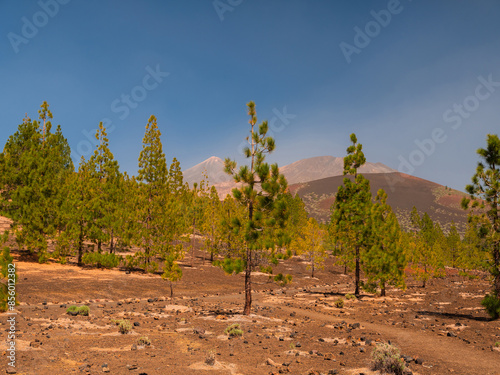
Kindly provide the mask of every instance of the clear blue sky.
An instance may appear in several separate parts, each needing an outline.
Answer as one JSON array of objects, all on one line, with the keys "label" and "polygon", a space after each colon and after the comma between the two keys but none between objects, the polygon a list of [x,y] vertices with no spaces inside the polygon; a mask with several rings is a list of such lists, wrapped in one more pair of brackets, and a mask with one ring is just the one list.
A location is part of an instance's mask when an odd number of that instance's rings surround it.
[{"label": "clear blue sky", "polygon": [[[48,101],[54,116],[53,125],[60,124],[77,160],[80,155],[90,156],[86,134],[93,134],[100,121],[109,121],[111,148],[122,169],[135,174],[145,126],[151,113],[157,116],[165,152],[169,161],[176,156],[184,170],[213,155],[241,160],[240,145],[248,131],[245,103],[251,100],[256,102],[259,120],[272,120],[277,147],[270,161],[284,165],[302,158],[324,155],[344,156],[350,133],[356,132],[368,159],[461,190],[468,183],[478,160],[474,150],[484,146],[487,133],[500,133],[500,2],[494,0],[470,1],[451,0],[351,1],[239,0],[141,1],[49,0],[33,1],[1,0],[0,5],[0,100],[1,106],[0,145],[14,132],[26,112],[34,119],[43,100]],[[416,142],[421,141],[422,152]]]}]

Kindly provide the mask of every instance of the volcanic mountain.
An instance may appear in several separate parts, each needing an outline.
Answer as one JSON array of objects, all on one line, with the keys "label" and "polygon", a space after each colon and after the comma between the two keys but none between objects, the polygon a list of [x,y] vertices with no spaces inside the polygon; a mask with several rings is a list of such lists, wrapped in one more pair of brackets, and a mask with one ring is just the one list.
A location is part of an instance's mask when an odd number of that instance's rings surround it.
[{"label": "volcanic mountain", "polygon": [[[300,160],[280,168],[280,172],[284,174],[289,184],[306,182],[334,176],[339,176],[343,174],[343,157],[319,156]],[[190,187],[195,182],[199,183],[204,177],[204,173],[206,173],[210,185],[215,185],[222,188],[232,188],[231,184],[232,178],[224,172],[224,161],[214,155],[208,159],[183,172],[184,176],[184,181],[189,183]],[[387,173],[396,172],[396,170],[392,169],[381,163],[372,163],[368,162],[360,168],[359,172],[364,174],[371,173]]]},{"label": "volcanic mountain", "polygon": [[190,168],[183,172],[184,182],[188,182],[188,184],[192,187],[195,182],[199,184],[201,180],[206,180],[205,175],[207,176],[209,186],[213,185],[217,185],[221,183],[228,182],[232,182],[232,177],[224,172],[224,161],[218,157],[212,156],[206,160]]},{"label": "volcanic mountain", "polygon": [[[453,220],[456,224],[460,231],[464,231],[467,220],[467,215],[460,205],[461,199],[466,194],[430,181],[398,172],[391,173],[368,173],[364,175],[370,182],[372,196],[375,197],[379,189],[383,189],[388,194],[388,202],[397,216],[401,226],[408,230],[410,226],[410,213],[414,205],[421,215],[426,211],[434,221],[439,223],[444,230],[448,228]],[[322,222],[328,222],[330,214],[330,208],[333,204],[338,187],[343,184],[344,176],[335,176],[303,183],[293,184],[289,186],[291,194],[298,194],[303,200],[310,215]]]},{"label": "volcanic mountain", "polygon": [[[317,180],[330,177],[343,175],[344,162],[342,157],[324,156],[319,156],[300,160],[280,168],[280,172],[285,175],[289,184],[292,184]],[[365,174],[372,173],[388,173],[395,172],[397,171],[381,163],[373,163],[367,162],[359,169],[359,173]]]},{"label": "volcanic mountain", "polygon": [[[433,182],[398,172],[380,163],[372,163],[368,162],[358,170],[371,182],[371,191],[374,198],[379,189],[384,189],[388,195],[388,202],[398,217],[400,223],[404,228],[409,228],[409,220],[411,211],[414,205],[421,214],[426,212],[446,230],[453,220],[462,232],[465,228],[467,220],[466,212],[460,208],[460,201],[465,194],[457,190],[453,190]],[[288,181],[291,194],[298,194],[303,200],[310,215],[321,222],[328,222],[330,214],[330,209],[339,186],[343,183],[343,158],[330,156],[322,156],[300,160],[280,168]],[[185,171],[184,178],[191,186],[195,182],[202,181],[204,171],[208,177],[209,185],[215,185],[222,200],[236,185],[230,176],[224,173],[224,162],[219,158],[214,156]]]}]

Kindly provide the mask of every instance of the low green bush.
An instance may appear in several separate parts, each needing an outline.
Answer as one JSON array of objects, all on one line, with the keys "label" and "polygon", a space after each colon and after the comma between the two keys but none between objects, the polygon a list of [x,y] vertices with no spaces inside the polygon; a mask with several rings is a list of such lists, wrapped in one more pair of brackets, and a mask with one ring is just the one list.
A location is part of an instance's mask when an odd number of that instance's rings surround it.
[{"label": "low green bush", "polygon": [[85,305],[80,306],[72,305],[66,309],[67,314],[73,315],[77,315],[88,316],[90,312],[90,310],[89,306]]},{"label": "low green bush", "polygon": [[335,301],[335,307],[339,308],[343,308],[344,306],[344,300],[341,298],[339,298],[339,299]]},{"label": "low green bush", "polygon": [[239,324],[237,323],[236,323],[227,327],[225,331],[224,330],[225,334],[231,337],[238,337],[243,335],[243,331],[241,329]]},{"label": "low green bush", "polygon": [[401,357],[400,352],[398,348],[389,344],[384,343],[376,346],[372,353],[372,369],[384,373],[398,375],[403,375],[405,371],[405,362]]},{"label": "low green bush", "polygon": [[125,334],[129,333],[132,329],[132,325],[130,321],[128,320],[119,320],[118,323],[118,327],[119,331],[121,334]]},{"label": "low green bush", "polygon": [[142,336],[144,337],[140,337],[137,341],[137,345],[142,346],[149,346],[151,345],[151,341],[150,340],[147,336]]},{"label": "low green bush", "polygon": [[108,269],[116,267],[123,261],[123,257],[119,256],[115,254],[107,253],[103,253],[91,252],[83,255],[82,260],[83,264],[89,265],[100,268],[108,268]]},{"label": "low green bush", "polygon": [[492,293],[491,294],[487,294],[481,303],[485,308],[487,312],[491,317],[493,319],[498,319],[500,316],[500,299],[497,297]]}]

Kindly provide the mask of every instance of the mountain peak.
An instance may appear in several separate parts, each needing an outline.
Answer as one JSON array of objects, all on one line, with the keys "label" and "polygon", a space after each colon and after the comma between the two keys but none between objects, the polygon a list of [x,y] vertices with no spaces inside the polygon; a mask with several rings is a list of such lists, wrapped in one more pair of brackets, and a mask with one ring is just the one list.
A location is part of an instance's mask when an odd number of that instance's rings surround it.
[{"label": "mountain peak", "polygon": [[204,174],[206,174],[208,178],[208,185],[213,185],[224,182],[231,181],[232,177],[228,175],[224,172],[224,161],[220,158],[216,156],[211,156],[211,157],[200,163],[190,168],[183,172],[184,181],[187,182],[191,187],[195,182],[198,183],[204,179]]},{"label": "mountain peak", "polygon": [[[343,158],[331,156],[318,156],[300,160],[280,168],[280,172],[284,174],[290,184],[313,181],[329,177],[343,175]],[[232,183],[233,179],[224,172],[224,161],[220,158],[216,156],[212,156],[204,161],[184,171],[184,181],[189,183],[191,187],[195,181],[198,183],[204,179],[204,172],[208,177],[208,181],[209,185],[218,185]],[[372,163],[368,162],[359,169],[359,173],[391,173],[396,171],[381,163]]]}]

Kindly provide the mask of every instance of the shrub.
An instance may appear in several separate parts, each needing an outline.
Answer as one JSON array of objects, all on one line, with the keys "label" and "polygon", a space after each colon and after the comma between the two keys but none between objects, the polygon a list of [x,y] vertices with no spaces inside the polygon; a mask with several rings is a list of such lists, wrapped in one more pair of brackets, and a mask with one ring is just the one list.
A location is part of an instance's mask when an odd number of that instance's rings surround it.
[{"label": "shrub", "polygon": [[227,327],[225,331],[224,330],[225,334],[231,337],[236,337],[241,336],[243,335],[243,331],[241,329],[239,324],[237,323],[236,323]]},{"label": "shrub", "polygon": [[147,336],[142,336],[144,337],[140,337],[137,341],[137,345],[142,346],[149,346],[151,345],[151,341],[150,340]]},{"label": "shrub", "polygon": [[124,258],[115,254],[108,253],[104,253],[90,252],[92,253],[87,253],[83,255],[82,262],[87,265],[89,265],[100,268],[113,268],[118,266],[123,259]]},{"label": "shrub", "polygon": [[79,307],[75,305],[71,305],[71,306],[67,308],[66,313],[72,315],[77,315],[88,316],[90,312],[90,308],[88,306],[84,305]]},{"label": "shrub", "polygon": [[274,281],[280,285],[280,286],[284,286],[292,282],[293,276],[289,274],[283,275],[281,272],[274,277]]},{"label": "shrub", "polygon": [[496,341],[498,342],[495,342],[494,347],[500,347],[500,341]]},{"label": "shrub", "polygon": [[77,313],[79,308],[75,305],[72,305],[68,307],[66,311],[68,313]]},{"label": "shrub", "polygon": [[118,325],[119,332],[122,334],[126,334],[129,333],[132,329],[132,325],[130,321],[129,320],[122,319],[120,320],[113,321]]},{"label": "shrub", "polygon": [[88,316],[90,312],[90,310],[89,306],[85,305],[82,306],[78,308],[78,313],[83,316]]},{"label": "shrub", "polygon": [[346,294],[345,297],[347,300],[356,299],[356,296],[351,294]]},{"label": "shrub", "polygon": [[492,293],[493,294],[487,294],[481,303],[485,308],[488,313],[491,317],[493,319],[498,319],[500,316],[500,299],[498,298]]},{"label": "shrub", "polygon": [[215,352],[211,350],[207,353],[207,357],[205,359],[205,363],[210,366],[214,366],[215,364]]},{"label": "shrub", "polygon": [[379,344],[372,353],[372,361],[373,359],[372,369],[379,372],[397,375],[403,375],[405,371],[405,364],[403,360],[400,356],[400,352],[398,348],[394,346],[387,344]]},{"label": "shrub", "polygon": [[341,298],[339,298],[339,299],[335,301],[335,307],[339,308],[343,308],[344,306],[344,300]]}]

